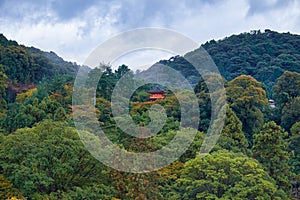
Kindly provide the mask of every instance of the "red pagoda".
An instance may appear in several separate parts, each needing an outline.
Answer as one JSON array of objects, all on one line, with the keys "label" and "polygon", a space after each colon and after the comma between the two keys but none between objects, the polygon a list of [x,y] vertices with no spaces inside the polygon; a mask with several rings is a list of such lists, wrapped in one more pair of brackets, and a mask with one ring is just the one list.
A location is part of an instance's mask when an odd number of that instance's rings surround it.
[{"label": "red pagoda", "polygon": [[149,98],[150,101],[154,101],[158,99],[164,99],[163,93],[164,94],[167,92],[163,90],[158,87],[155,88],[155,89],[147,91],[147,93],[151,94],[151,96]]}]

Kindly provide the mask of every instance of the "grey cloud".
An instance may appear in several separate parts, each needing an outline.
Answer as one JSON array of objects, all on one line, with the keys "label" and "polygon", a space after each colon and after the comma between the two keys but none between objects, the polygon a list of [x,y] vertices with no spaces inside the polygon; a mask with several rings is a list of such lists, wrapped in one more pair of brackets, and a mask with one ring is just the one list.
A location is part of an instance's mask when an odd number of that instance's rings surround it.
[{"label": "grey cloud", "polygon": [[80,16],[83,12],[83,11],[92,6],[98,1],[94,0],[83,0],[85,1],[79,0],[56,0],[52,2],[51,3],[51,8],[57,15],[61,20],[67,20]]},{"label": "grey cloud", "polygon": [[83,0],[85,1],[79,0],[43,0],[39,1],[33,0],[4,0],[0,2],[0,12],[1,10],[0,16],[6,18],[10,18],[21,19],[27,17],[37,16],[38,14],[37,20],[42,18],[48,14],[46,13],[50,11],[55,14],[58,20],[64,21],[69,20],[80,15],[84,10],[95,4],[96,0]]},{"label": "grey cloud", "polygon": [[196,9],[206,4],[214,4],[225,0],[197,0],[175,1],[147,0],[129,0],[119,1],[115,0],[111,1],[104,0],[100,1],[96,0],[43,0],[39,1],[33,0],[0,0],[0,17],[20,19],[27,17],[37,16],[37,21],[47,15],[45,14],[50,11],[55,14],[59,21],[67,21],[81,16],[88,8],[93,7],[99,9],[99,13],[103,13],[102,16],[107,12],[112,4],[117,3],[122,4],[118,14],[119,15],[118,24],[120,26],[126,26],[126,28],[131,28],[150,25],[153,19],[161,19],[162,24],[166,25],[175,18],[183,15],[181,5],[192,10]]},{"label": "grey cloud", "polygon": [[48,1],[39,1],[29,0],[25,1],[19,0],[2,0],[0,4],[0,15],[3,19],[4,18],[22,19],[28,16],[33,15],[40,11],[41,13],[46,11]]},{"label": "grey cloud", "polygon": [[[38,43],[38,39],[48,44],[42,48],[52,48],[51,50],[62,52],[62,56],[67,55],[74,60],[86,53],[82,48],[75,49],[73,43],[79,43],[87,48],[92,48],[90,44],[86,44],[85,39],[90,43],[98,43],[117,33],[135,28],[152,27],[161,27],[173,29],[189,36],[200,42],[204,42],[211,39],[217,39],[233,33],[237,33],[247,31],[254,29],[262,29],[269,28],[274,30],[289,31],[299,33],[299,15],[295,6],[299,7],[298,0],[278,0],[271,3],[274,0],[244,0],[240,1],[214,0],[176,0],[172,1],[152,0],[38,0],[0,0],[0,26],[3,33],[11,36],[11,38],[32,45]],[[44,37],[52,38],[45,42]],[[280,16],[282,10],[286,15]],[[62,48],[61,44],[67,44]],[[60,38],[57,36],[60,31]],[[62,28],[65,32],[61,33]]]},{"label": "grey cloud", "polygon": [[178,18],[185,17],[185,11],[191,9],[189,10],[194,10],[208,4],[212,5],[224,1],[222,0],[197,0],[175,1],[171,1],[151,0],[153,1],[145,0],[138,1],[122,1],[122,7],[120,21],[121,24],[126,24],[127,28],[130,26],[129,28],[152,25],[151,22],[156,19],[159,19],[163,26],[168,27],[168,24]]},{"label": "grey cloud", "polygon": [[285,8],[286,7],[295,1],[293,0],[276,0],[276,2],[272,3],[268,3],[267,1],[257,0],[249,0],[249,6],[250,6],[248,11],[248,15],[253,15],[262,13],[277,9]]}]

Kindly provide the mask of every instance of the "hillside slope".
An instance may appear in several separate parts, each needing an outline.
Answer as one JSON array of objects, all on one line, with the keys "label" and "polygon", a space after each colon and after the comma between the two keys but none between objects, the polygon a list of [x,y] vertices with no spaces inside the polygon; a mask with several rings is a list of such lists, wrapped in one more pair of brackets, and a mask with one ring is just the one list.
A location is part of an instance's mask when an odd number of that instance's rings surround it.
[{"label": "hillside slope", "polygon": [[27,47],[20,45],[15,41],[8,40],[3,34],[0,34],[0,64],[4,70],[5,73],[12,82],[17,83],[37,83],[44,79],[52,79],[58,76],[65,75],[74,76],[77,71],[79,66],[73,63],[65,61],[53,52],[45,52],[33,47]]},{"label": "hillside slope", "polygon": [[[264,84],[269,94],[271,94],[273,86],[277,78],[283,74],[285,70],[300,72],[300,35],[297,35],[289,33],[280,33],[266,29],[264,32],[258,31],[252,31],[249,33],[245,33],[230,36],[218,41],[212,40],[201,45],[211,56],[223,77],[229,81],[242,74],[248,75],[252,76]],[[167,60],[163,60],[158,63],[167,65],[181,72],[193,85],[197,84],[199,77],[198,73],[191,64],[186,61],[182,56],[176,56]],[[198,49],[188,53],[189,54],[197,53]]]}]

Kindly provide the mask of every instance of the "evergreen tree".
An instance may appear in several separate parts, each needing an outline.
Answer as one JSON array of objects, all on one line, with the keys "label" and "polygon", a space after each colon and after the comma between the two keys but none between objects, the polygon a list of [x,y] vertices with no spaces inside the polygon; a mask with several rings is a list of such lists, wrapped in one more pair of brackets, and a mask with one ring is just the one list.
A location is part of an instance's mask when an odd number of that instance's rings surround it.
[{"label": "evergreen tree", "polygon": [[66,120],[66,112],[64,108],[62,107],[60,107],[55,111],[54,116],[54,120],[57,121],[62,121]]},{"label": "evergreen tree", "polygon": [[[291,135],[289,138],[289,145],[288,150],[294,152],[294,156],[291,160],[290,164],[292,165],[294,169],[293,170],[296,175],[295,179],[293,182],[293,186],[294,190],[298,191],[298,197],[300,193],[300,122],[297,122],[292,126],[291,131]],[[296,193],[297,195],[297,192]]]},{"label": "evergreen tree", "polygon": [[[211,118],[212,110],[212,104],[214,104],[214,111],[217,112],[219,111],[220,107],[218,107],[218,101],[220,102],[222,101],[221,97],[226,97],[226,95],[222,92],[224,91],[219,91],[221,83],[222,84],[226,85],[226,81],[221,75],[213,73],[208,73],[210,74],[207,74],[203,77],[201,77],[198,83],[195,87],[194,90],[198,98],[200,114],[200,119],[199,130],[205,132],[206,132],[209,126]],[[213,98],[216,102],[211,101],[212,97],[215,97]]]},{"label": "evergreen tree", "polygon": [[[218,146],[224,149],[226,149],[235,152],[242,152],[246,154],[247,152],[248,142],[242,130],[242,124],[241,122],[229,106],[226,106],[227,110],[226,115],[224,126],[222,130],[221,135],[217,143]],[[219,147],[215,147],[216,150]]]},{"label": "evergreen tree", "polygon": [[293,176],[292,168],[289,164],[291,157],[292,159],[292,154],[287,151],[288,147],[288,142],[283,138],[287,137],[288,133],[283,130],[280,126],[276,125],[277,124],[272,121],[265,124],[261,132],[254,135],[253,156],[256,159],[261,163],[266,171],[268,171],[270,176],[276,180],[276,182],[280,189],[283,189],[288,195],[291,190],[291,180]]},{"label": "evergreen tree", "polygon": [[243,130],[251,146],[252,143],[252,135],[260,130],[264,122],[263,110],[268,104],[268,100],[266,95],[266,91],[262,88],[262,84],[256,80],[252,76],[241,75],[228,83],[228,87],[226,89],[226,94],[228,98],[228,102],[231,108],[236,114],[241,121],[243,126]]},{"label": "evergreen tree", "polygon": [[296,72],[285,71],[284,74],[277,79],[276,83],[273,88],[273,94],[274,98],[276,101],[276,108],[277,106],[281,113],[281,111],[286,104],[287,103],[291,101],[294,97],[300,96],[300,74]]},{"label": "evergreen tree", "polygon": [[290,102],[286,103],[282,110],[281,121],[281,125],[285,130],[289,131],[293,124],[299,121],[300,121],[300,96],[293,98]]}]

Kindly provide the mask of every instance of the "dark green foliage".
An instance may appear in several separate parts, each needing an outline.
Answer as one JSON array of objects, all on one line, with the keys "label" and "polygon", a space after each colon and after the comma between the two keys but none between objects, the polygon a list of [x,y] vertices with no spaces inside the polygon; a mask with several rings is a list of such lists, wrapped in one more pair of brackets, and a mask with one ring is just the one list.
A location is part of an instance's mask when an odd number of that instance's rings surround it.
[{"label": "dark green foliage", "polygon": [[19,191],[15,188],[13,188],[13,184],[2,175],[0,175],[0,199],[5,199],[5,200],[13,198],[21,199],[21,200],[25,199]]},{"label": "dark green foliage", "polygon": [[293,124],[291,128],[291,132],[290,130],[292,137],[294,136],[296,136],[300,135],[300,119],[299,121]]},{"label": "dark green foliage", "polygon": [[298,96],[300,96],[300,74],[295,72],[285,71],[284,74],[277,79],[276,83],[273,88],[274,92],[274,94],[273,95],[276,102],[276,105],[280,111],[281,113],[281,111],[286,104],[294,98]]},{"label": "dark green foliage", "polygon": [[278,78],[276,83],[274,87],[273,86],[274,94],[273,94],[276,104],[276,108],[274,114],[277,118],[277,122],[281,124],[282,127],[289,131],[292,125],[298,121],[300,121],[300,85],[300,74],[295,72],[285,71],[283,75]]},{"label": "dark green foliage", "polygon": [[111,109],[111,103],[107,100],[103,98],[97,98],[95,107],[99,110],[99,121],[106,124],[106,125],[110,125],[111,121],[112,114]]},{"label": "dark green foliage", "polygon": [[[104,66],[100,66],[103,68],[96,68],[91,70],[88,75],[88,83],[87,83],[90,87],[94,87],[97,86],[97,88],[96,93],[97,97],[101,97],[110,100],[110,99],[112,92],[113,89],[117,81],[117,79],[110,67]],[[95,83],[97,84],[98,82],[98,85],[95,85]],[[101,74],[101,79],[100,76]]]},{"label": "dark green foliage", "polygon": [[0,45],[5,47],[8,46],[17,46],[18,44],[16,41],[8,40],[7,39],[1,32],[0,34]]},{"label": "dark green foliage", "polygon": [[102,185],[104,184],[92,184],[89,186],[78,187],[74,187],[74,188],[65,192],[63,191],[52,192],[49,194],[43,194],[35,193],[32,197],[33,200],[47,199],[56,200],[82,200],[97,199],[110,200],[113,198],[112,197],[116,196],[116,192],[113,188],[112,186]]},{"label": "dark green foliage", "polygon": [[131,70],[127,67],[129,66],[127,66],[123,64],[124,65],[119,66],[117,70],[115,70],[115,75],[117,78],[118,79],[119,79],[127,73],[130,73]]},{"label": "dark green foliage", "polygon": [[288,144],[285,138],[289,135],[283,129],[274,122],[267,122],[264,126],[261,132],[254,135],[253,156],[256,159],[263,165],[264,169],[268,172],[271,177],[275,179],[280,189],[283,189],[288,195],[291,191],[291,180],[293,176],[292,168],[289,164],[291,157],[292,159],[292,154],[288,150]]},{"label": "dark green foliage", "polygon": [[282,111],[281,120],[281,125],[285,130],[289,131],[292,125],[297,122],[300,121],[300,96],[297,97],[293,99],[283,107]]},{"label": "dark green foliage", "polygon": [[229,82],[226,89],[226,93],[229,105],[239,118],[243,125],[243,129],[251,146],[252,143],[252,135],[258,132],[262,126],[264,122],[263,110],[268,106],[268,100],[266,96],[266,91],[262,88],[262,84],[250,76],[243,75],[236,78]]},{"label": "dark green foliage", "polygon": [[0,64],[5,65],[5,72],[9,78],[14,82],[18,82],[27,83],[32,82],[37,83],[42,80],[45,79],[51,80],[52,78],[63,75],[69,75],[74,76],[77,71],[79,66],[73,63],[67,62],[60,58],[53,52],[48,53],[32,47],[27,47],[20,45],[13,41],[8,41],[1,33],[0,38]]},{"label": "dark green foliage", "polygon": [[255,31],[232,36],[216,42],[215,41],[207,42],[203,46],[213,58],[221,73],[228,81],[238,76],[243,74],[252,76],[266,86],[268,92],[270,92],[275,80],[286,70],[295,71],[300,72],[299,51],[300,36],[287,33],[280,34],[274,31],[265,30],[265,32]]},{"label": "dark green foliage", "polygon": [[199,130],[202,131],[206,132],[208,128],[210,123],[211,113],[211,103],[210,94],[204,80],[201,77],[198,83],[195,87],[195,89],[194,89],[197,96],[199,105],[200,117]]},{"label": "dark green foliage", "polygon": [[221,151],[214,152],[202,158],[198,157],[187,162],[180,175],[180,178],[176,180],[176,184],[173,185],[173,190],[171,194],[169,194],[169,199],[187,199],[185,200],[194,199],[276,199],[287,198],[287,196],[283,194],[279,194],[273,179],[268,176],[267,172],[264,171],[256,160],[252,159],[241,154],[232,153],[228,151],[223,150]]},{"label": "dark green foliage", "polygon": [[14,131],[20,128],[26,127],[30,127],[37,122],[44,120],[42,119],[47,119],[58,120],[62,121],[66,119],[66,113],[64,109],[60,103],[55,100],[53,100],[48,97],[49,98],[44,98],[40,103],[37,98],[33,100],[33,102],[30,101],[25,104],[11,104],[9,108],[10,112],[9,113],[3,121],[2,124],[3,128],[5,128],[9,133]]},{"label": "dark green foliage", "polygon": [[54,115],[54,117],[53,117],[55,121],[62,121],[66,120],[66,112],[64,108],[62,107],[58,107],[55,112]]},{"label": "dark green foliage", "polygon": [[[195,86],[194,91],[198,99],[199,109],[200,113],[200,117],[199,130],[205,132],[207,132],[211,119],[211,114],[213,111],[216,112],[220,111],[220,103],[225,99],[220,99],[222,98],[226,98],[226,94],[222,95],[225,91],[218,91],[220,90],[215,91],[209,91],[209,87],[211,90],[215,90],[215,88],[219,88],[220,89],[220,84],[226,85],[227,84],[225,79],[221,76],[220,75],[215,73],[210,73],[212,74],[208,74],[204,77],[201,77],[197,85]],[[214,101],[213,103],[211,98],[213,98],[215,102]]]},{"label": "dark green foliage", "polygon": [[35,79],[35,77],[33,77],[35,68],[33,66],[33,60],[23,46],[12,46],[4,47],[0,46],[0,56],[1,58],[0,63],[4,65],[5,67],[5,72],[8,76],[11,79],[17,81],[17,80],[23,83],[27,83]]},{"label": "dark green foliage", "polygon": [[[36,127],[20,129],[16,132],[7,136],[1,145],[0,152],[0,158],[1,172],[21,191],[24,196],[32,197],[34,193],[47,194],[54,192],[71,190],[68,193],[71,196],[81,195],[77,193],[72,194],[72,190],[77,191],[86,187],[91,191],[96,189],[92,184],[100,183],[99,188],[104,181],[105,176],[102,172],[103,166],[88,153],[78,136],[75,129],[68,127],[65,123],[46,121],[36,125]],[[99,189],[96,191],[106,190],[105,188]],[[88,188],[92,186],[95,189]],[[82,193],[83,196],[88,194]]]},{"label": "dark green foliage", "polygon": [[7,87],[7,77],[5,73],[4,72],[4,66],[0,64],[0,122],[4,117],[5,119],[6,113],[7,103],[5,99],[6,94],[5,91]]},{"label": "dark green foliage", "polygon": [[[279,33],[269,30],[265,30],[265,32],[257,31],[252,31],[249,33],[245,33],[230,36],[218,41],[212,40],[202,45],[202,46],[210,55],[217,66],[222,76],[229,81],[240,75],[250,75],[259,81],[262,82],[269,95],[271,95],[273,86],[277,78],[281,76],[285,70],[294,71],[300,73],[300,50],[299,46],[300,40],[300,36],[287,33]],[[196,69],[188,62],[183,58],[178,55],[167,60],[163,60],[158,63],[167,65],[181,72],[193,85],[197,85],[200,76]],[[197,50],[189,53],[190,54],[197,53]]]},{"label": "dark green foliage", "polygon": [[7,77],[5,73],[4,72],[4,66],[0,64],[0,98],[3,98],[5,94],[5,90],[7,86],[7,82],[5,81],[7,81]]},{"label": "dark green foliage", "polygon": [[101,97],[105,99],[110,100],[111,98],[112,92],[115,86],[118,81],[123,75],[127,73],[132,74],[132,71],[125,65],[121,65],[114,73],[111,68],[112,67],[102,64],[100,67],[90,70],[88,76],[88,80],[87,85],[91,87],[96,87],[95,83],[97,84],[96,97]]},{"label": "dark green foliage", "polygon": [[[289,144],[288,149],[289,151],[293,151],[294,155],[293,159],[292,157],[290,164],[295,168],[293,170],[296,175],[295,181],[293,181],[294,188],[296,188],[297,189],[300,185],[300,121],[298,122],[296,122],[291,128],[291,133],[289,139]],[[298,190],[298,195],[300,192],[298,188]]]},{"label": "dark green foliage", "polygon": [[187,78],[187,79],[192,85],[196,85],[198,83],[200,75],[198,71],[183,57],[179,56],[174,56],[176,57],[172,57],[168,60],[163,60],[159,61],[159,64],[162,64],[170,67],[180,72],[183,76]]},{"label": "dark green foliage", "polygon": [[[76,132],[72,118],[72,100],[74,76],[78,68],[76,64],[64,61],[53,52],[43,52],[33,47],[28,48],[6,38],[0,33],[0,200],[13,197],[33,199],[132,199],[289,199],[292,184],[295,192],[299,186],[300,141],[299,108],[300,89],[299,61],[300,37],[289,33],[281,34],[266,29],[264,33],[257,31],[235,35],[216,42],[214,40],[202,45],[210,54],[224,77],[231,82],[226,83],[224,78],[216,74],[212,74],[204,80],[193,67],[180,55],[158,63],[168,65],[182,73],[195,88],[200,110],[200,122],[199,129],[191,145],[177,161],[157,171],[140,174],[125,173],[105,166],[93,158],[83,145]],[[155,104],[160,104],[166,112],[165,122],[159,132],[154,136],[144,139],[132,137],[117,126],[111,111],[111,94],[117,83],[125,74],[133,78],[133,74],[125,64],[113,71],[110,66],[100,64],[99,68],[91,69],[85,68],[89,73],[88,88],[76,92],[86,93],[92,91],[90,86],[97,87],[95,113],[101,127],[109,139],[118,146],[132,152],[150,152],[158,150],[170,143],[176,134],[186,133],[179,137],[178,149],[194,129],[179,129],[182,116],[181,112],[195,114],[198,108],[189,106],[182,111],[178,99],[174,94],[175,88],[164,88],[167,92],[164,99],[153,102],[148,101],[149,95],[147,91],[153,88],[153,84],[147,84],[139,88],[132,94],[129,105],[130,117],[139,126],[145,126],[152,122],[159,127],[164,116],[151,113],[150,108]],[[222,134],[213,150],[204,157],[198,157],[211,119],[211,96],[219,98],[222,91],[209,92],[207,85],[221,82],[225,85],[228,99],[228,106],[214,108],[214,110],[227,111]],[[183,91],[177,94],[187,105],[192,105],[192,91]],[[268,107],[266,91],[275,99],[276,109]],[[262,128],[263,122],[274,119],[291,134],[288,134],[273,122],[268,123]],[[219,129],[220,117],[211,124],[212,130]],[[120,122],[130,129],[127,118],[120,115]],[[255,134],[253,149],[248,148],[248,141],[251,147],[253,134]],[[190,118],[187,123],[193,124],[198,119]],[[271,89],[278,77],[273,93]],[[193,55],[196,50],[185,55]],[[82,114],[81,118],[90,117]],[[91,128],[88,121],[87,130]],[[102,73],[101,81],[97,80]],[[138,72],[141,77],[144,72]],[[216,98],[216,102],[223,100]],[[151,121],[151,115],[155,120]],[[253,154],[253,158],[247,157]]]},{"label": "dark green foliage", "polygon": [[[289,151],[293,151],[294,155],[295,156],[291,159],[291,163],[294,168],[294,172],[299,176],[300,172],[300,134],[291,137],[288,148]],[[300,184],[300,177],[298,177],[298,184]]]},{"label": "dark green foliage", "polygon": [[220,148],[229,150],[235,152],[241,152],[245,154],[249,153],[248,152],[247,148],[248,146],[248,142],[242,130],[242,124],[241,122],[229,106],[226,106],[227,110],[226,112],[226,116],[224,126],[222,130],[220,138],[218,139],[217,146],[214,148],[216,149]]}]

